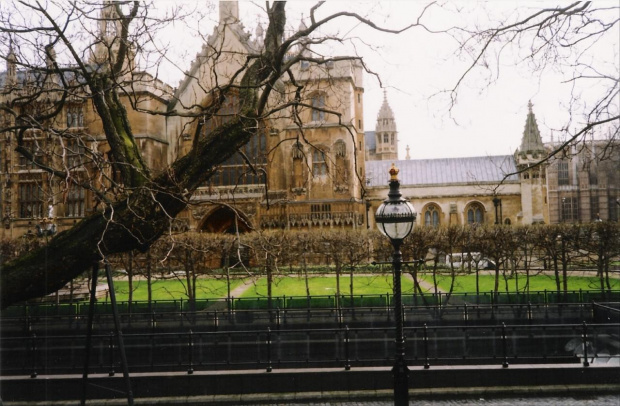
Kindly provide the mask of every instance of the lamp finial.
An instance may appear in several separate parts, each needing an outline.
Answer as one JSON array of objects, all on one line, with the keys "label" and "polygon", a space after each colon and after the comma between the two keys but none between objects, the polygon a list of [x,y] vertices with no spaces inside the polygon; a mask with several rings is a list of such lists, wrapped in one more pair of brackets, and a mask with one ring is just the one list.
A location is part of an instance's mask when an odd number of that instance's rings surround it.
[{"label": "lamp finial", "polygon": [[398,181],[398,177],[397,176],[399,172],[399,170],[395,165],[393,162],[392,165],[389,171],[390,175],[390,181]]}]

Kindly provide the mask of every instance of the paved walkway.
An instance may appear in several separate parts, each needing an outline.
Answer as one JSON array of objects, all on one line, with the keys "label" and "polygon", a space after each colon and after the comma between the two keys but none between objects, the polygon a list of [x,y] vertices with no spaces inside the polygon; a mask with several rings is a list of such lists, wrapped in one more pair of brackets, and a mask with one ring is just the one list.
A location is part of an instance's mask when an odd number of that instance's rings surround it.
[{"label": "paved walkway", "polygon": [[[483,397],[476,399],[427,400],[419,399],[411,399],[410,404],[417,406],[440,406],[463,405],[504,406],[616,406],[620,405],[620,395],[608,395],[600,396],[594,395],[592,396],[575,397],[515,398],[487,399]],[[268,404],[268,406],[356,406],[393,406],[393,401],[363,401],[341,402],[328,402],[318,403],[276,403]]]}]

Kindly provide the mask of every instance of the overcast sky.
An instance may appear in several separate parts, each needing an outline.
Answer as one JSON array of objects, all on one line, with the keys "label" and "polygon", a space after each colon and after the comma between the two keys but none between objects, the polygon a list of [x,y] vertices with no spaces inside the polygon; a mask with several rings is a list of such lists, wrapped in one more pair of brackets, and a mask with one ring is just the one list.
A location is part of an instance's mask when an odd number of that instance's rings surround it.
[{"label": "overcast sky", "polygon": [[[418,27],[397,35],[377,32],[353,20],[344,18],[325,27],[323,33],[339,35],[353,40],[338,47],[320,50],[320,52],[339,54],[355,52],[364,57],[370,69],[380,75],[384,90],[370,74],[365,76],[364,112],[365,130],[374,130],[377,114],[383,100],[383,92],[386,88],[388,101],[394,112],[399,133],[399,158],[405,159],[405,147],[409,144],[411,159],[512,154],[519,146],[525,123],[530,99],[544,142],[563,136],[556,129],[563,128],[568,118],[566,103],[571,90],[569,84],[562,83],[571,72],[558,68],[548,70],[541,76],[524,67],[516,68],[512,62],[523,56],[520,50],[506,53],[500,64],[499,74],[494,69],[495,84],[485,86],[485,72],[481,70],[468,77],[458,96],[455,106],[449,111],[447,94],[441,92],[453,87],[466,68],[469,60],[455,58],[456,41],[448,35],[427,32]],[[484,25],[488,19],[508,13],[524,15],[543,6],[550,6],[550,2],[529,2],[498,1],[487,3],[476,3],[469,1],[428,9],[422,21],[429,29],[440,30],[453,26]],[[380,2],[329,1],[319,9],[318,18],[337,11],[354,11],[387,28],[397,29],[414,22],[428,2],[384,0]],[[595,58],[608,58],[617,78],[620,33],[616,24],[615,30],[590,51]],[[258,22],[267,23],[261,8],[265,4],[240,1],[241,18],[247,30],[253,33]],[[310,9],[315,1],[295,1],[288,4],[287,24],[291,30],[297,28],[301,17],[308,19]],[[598,0],[595,4],[617,6],[617,1]],[[217,18],[217,3],[214,3],[213,20]],[[188,49],[189,55],[200,50],[198,45],[194,51]],[[611,12],[610,17],[617,17],[617,9]],[[205,35],[213,28],[203,29]]]}]

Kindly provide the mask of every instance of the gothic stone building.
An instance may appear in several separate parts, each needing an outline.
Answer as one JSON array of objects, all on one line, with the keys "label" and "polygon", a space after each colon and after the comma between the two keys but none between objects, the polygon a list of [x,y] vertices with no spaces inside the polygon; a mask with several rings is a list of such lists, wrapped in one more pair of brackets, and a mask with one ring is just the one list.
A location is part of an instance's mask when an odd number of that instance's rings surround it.
[{"label": "gothic stone building", "polygon": [[[363,110],[363,71],[360,61],[350,60],[319,64],[302,62],[292,68],[296,83],[305,85],[302,96],[305,107],[299,111],[299,121],[282,113],[258,125],[259,130],[243,151],[257,170],[251,171],[242,156],[234,156],[220,167],[218,173],[193,196],[190,208],[179,216],[176,229],[227,232],[263,229],[372,228],[374,211],[387,195],[388,170],[393,162],[399,167],[403,194],[411,200],[418,213],[418,225],[436,226],[476,223],[527,224],[618,219],[618,149],[592,146],[569,152],[545,165],[533,166],[546,156],[549,146],[544,145],[530,104],[520,148],[512,155],[484,157],[416,160],[398,160],[398,132],[394,115],[385,95],[374,130],[364,133]],[[51,178],[15,151],[16,143],[10,115],[0,116],[0,209],[2,221],[0,237],[15,238],[32,231],[36,226],[66,229],[99,208],[94,194]],[[212,96],[208,90],[228,81],[250,52],[259,52],[264,44],[260,25],[253,36],[246,32],[239,18],[238,2],[220,2],[220,21],[176,89],[151,77],[147,72],[132,72],[145,80],[136,82],[135,97],[141,107],[164,112],[192,112],[192,106],[207,104]],[[108,150],[101,123],[94,114],[87,94],[75,96],[49,125],[66,134],[75,134],[74,145],[62,145],[41,130],[27,130],[24,140],[27,151],[50,160],[61,160],[72,175],[79,178],[86,169],[82,153],[87,145],[96,151],[98,169],[110,176]],[[229,97],[219,115],[209,120],[194,120],[177,115],[161,116],[139,113],[125,100],[134,135],[150,167],[162,169],[189,150],[197,125],[206,133],[235,113],[237,105],[234,95]],[[5,56],[7,70],[0,73],[0,101],[23,113],[30,109],[45,108],[45,99],[19,106],[18,97],[44,81],[60,89],[61,81],[18,69],[14,53]],[[93,66],[110,55],[116,25],[113,17],[101,18],[101,44],[91,58]],[[282,80],[273,102],[287,101],[295,92],[293,82]],[[301,44],[303,52],[309,52],[309,44]],[[336,110],[341,117],[327,113]]]}]

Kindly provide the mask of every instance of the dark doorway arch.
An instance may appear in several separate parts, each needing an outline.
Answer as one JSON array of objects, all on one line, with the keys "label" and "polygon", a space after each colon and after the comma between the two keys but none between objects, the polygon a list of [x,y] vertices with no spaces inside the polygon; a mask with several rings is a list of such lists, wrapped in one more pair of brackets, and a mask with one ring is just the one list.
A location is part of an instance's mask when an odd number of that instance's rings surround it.
[{"label": "dark doorway arch", "polygon": [[226,233],[233,234],[237,232],[237,230],[241,233],[249,232],[251,230],[247,219],[240,213],[234,211],[228,207],[219,207],[210,213],[203,222],[200,230],[204,232],[215,233]]}]

